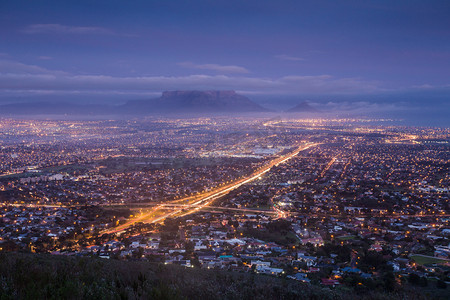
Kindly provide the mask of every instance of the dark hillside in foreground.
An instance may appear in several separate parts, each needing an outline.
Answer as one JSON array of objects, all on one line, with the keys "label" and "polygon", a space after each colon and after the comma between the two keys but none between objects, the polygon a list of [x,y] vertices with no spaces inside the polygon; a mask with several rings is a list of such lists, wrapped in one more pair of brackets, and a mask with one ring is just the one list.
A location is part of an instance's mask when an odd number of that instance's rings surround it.
[{"label": "dark hillside in foreground", "polygon": [[322,299],[426,299],[410,290],[407,294],[388,294],[382,291],[378,292],[363,292],[356,294],[347,288],[337,288],[333,290],[304,284],[292,280],[248,273],[241,273],[221,270],[187,269],[179,266],[159,264],[141,261],[128,261],[110,260],[97,258],[56,256],[41,254],[0,253],[0,299]]},{"label": "dark hillside in foreground", "polygon": [[324,289],[308,286],[292,281],[285,281],[277,278],[233,272],[184,268],[176,265],[168,265],[137,261],[126,261],[45,255],[8,253],[0,255],[0,291],[1,299],[244,299],[297,299],[301,297],[311,297],[319,299],[332,299],[332,293]]}]

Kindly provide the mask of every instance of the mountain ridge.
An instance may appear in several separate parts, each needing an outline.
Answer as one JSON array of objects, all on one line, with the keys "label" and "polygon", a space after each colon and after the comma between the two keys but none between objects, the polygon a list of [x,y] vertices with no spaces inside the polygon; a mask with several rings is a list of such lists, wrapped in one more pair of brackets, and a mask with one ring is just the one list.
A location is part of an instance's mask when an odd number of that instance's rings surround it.
[{"label": "mountain ridge", "polygon": [[144,111],[144,109],[151,110],[157,113],[181,113],[185,112],[194,113],[216,113],[225,112],[229,113],[238,112],[267,112],[269,110],[252,101],[248,98],[233,91],[221,91],[209,90],[205,91],[193,90],[191,91],[164,91],[161,97],[148,100],[135,100],[129,101],[121,107],[125,110],[135,110],[138,106]]},{"label": "mountain ridge", "polygon": [[43,115],[47,114],[72,115],[84,114],[91,115],[95,114],[102,115],[124,115],[122,114],[137,115],[170,114],[204,114],[237,113],[268,112],[270,111],[246,97],[231,90],[227,91],[221,91],[209,90],[207,91],[164,91],[160,97],[151,99],[135,100],[131,100],[122,105],[88,104],[81,104],[69,102],[49,102],[43,101],[39,102],[19,103],[0,105],[0,115]]},{"label": "mountain ridge", "polygon": [[320,112],[319,110],[311,106],[308,101],[304,101],[287,110],[286,112],[291,113],[296,113],[305,112],[312,113],[316,113]]}]

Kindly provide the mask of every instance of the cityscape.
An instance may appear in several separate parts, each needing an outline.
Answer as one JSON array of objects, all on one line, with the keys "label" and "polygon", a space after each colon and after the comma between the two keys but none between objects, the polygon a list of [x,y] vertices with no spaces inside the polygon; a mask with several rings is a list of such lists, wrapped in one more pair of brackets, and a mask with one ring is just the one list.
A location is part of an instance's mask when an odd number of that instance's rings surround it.
[{"label": "cityscape", "polygon": [[332,288],[343,286],[370,290],[380,285],[391,291],[407,286],[424,289],[428,286],[445,287],[450,268],[449,129],[403,127],[379,124],[380,120],[356,119],[299,119],[231,117],[204,118],[168,119],[152,118],[128,121],[63,121],[2,119],[0,128],[2,140],[0,188],[1,193],[0,238],[2,251],[22,251],[67,256],[146,261],[186,267],[261,274]]},{"label": "cityscape", "polygon": [[339,0],[164,0],[94,0],[61,1],[0,0],[0,300],[295,300],[300,299],[323,300],[450,300],[450,2],[446,0]]}]

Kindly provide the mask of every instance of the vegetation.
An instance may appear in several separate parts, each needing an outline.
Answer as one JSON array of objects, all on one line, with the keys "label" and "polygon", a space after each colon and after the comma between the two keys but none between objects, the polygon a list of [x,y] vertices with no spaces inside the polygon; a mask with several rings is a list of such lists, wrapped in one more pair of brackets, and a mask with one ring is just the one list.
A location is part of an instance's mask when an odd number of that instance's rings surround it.
[{"label": "vegetation", "polygon": [[422,299],[416,295],[390,294],[380,291],[358,294],[347,288],[328,289],[317,286],[303,284],[297,281],[249,273],[243,273],[214,270],[205,270],[197,268],[185,268],[174,265],[168,265],[139,261],[122,261],[83,257],[52,256],[44,254],[0,253],[0,299],[184,299],[347,299],[351,298],[370,299],[380,299],[407,298]]},{"label": "vegetation", "polygon": [[291,229],[291,223],[285,220],[277,220],[271,222],[266,225],[266,228],[261,229],[259,228],[245,228],[243,232],[243,236],[251,237],[262,240],[270,242],[274,242],[278,244],[283,246],[294,245],[298,245],[298,239],[295,234]]},{"label": "vegetation", "polygon": [[446,260],[433,257],[426,256],[422,255],[411,255],[411,258],[418,264],[422,265],[437,264],[444,263]]}]

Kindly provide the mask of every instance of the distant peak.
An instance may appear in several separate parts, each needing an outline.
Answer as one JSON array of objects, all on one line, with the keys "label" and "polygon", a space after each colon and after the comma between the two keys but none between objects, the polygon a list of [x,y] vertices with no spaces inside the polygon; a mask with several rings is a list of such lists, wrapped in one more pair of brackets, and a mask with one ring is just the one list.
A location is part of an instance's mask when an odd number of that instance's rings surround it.
[{"label": "distant peak", "polygon": [[288,110],[286,111],[289,112],[319,112],[319,110],[311,106],[308,101],[304,101],[302,102]]},{"label": "distant peak", "polygon": [[164,91],[161,97],[150,100],[145,100],[131,101],[126,105],[125,109],[142,112],[146,111],[156,113],[231,113],[264,112],[268,110],[244,96],[237,93],[233,90],[208,90],[204,91],[196,90],[178,90],[174,91]]},{"label": "distant peak", "polygon": [[178,96],[189,96],[202,95],[213,96],[217,97],[232,96],[237,95],[235,91],[233,90],[227,90],[223,91],[211,90],[204,91],[196,90],[178,90],[174,91],[165,91],[161,94],[163,98]]}]

